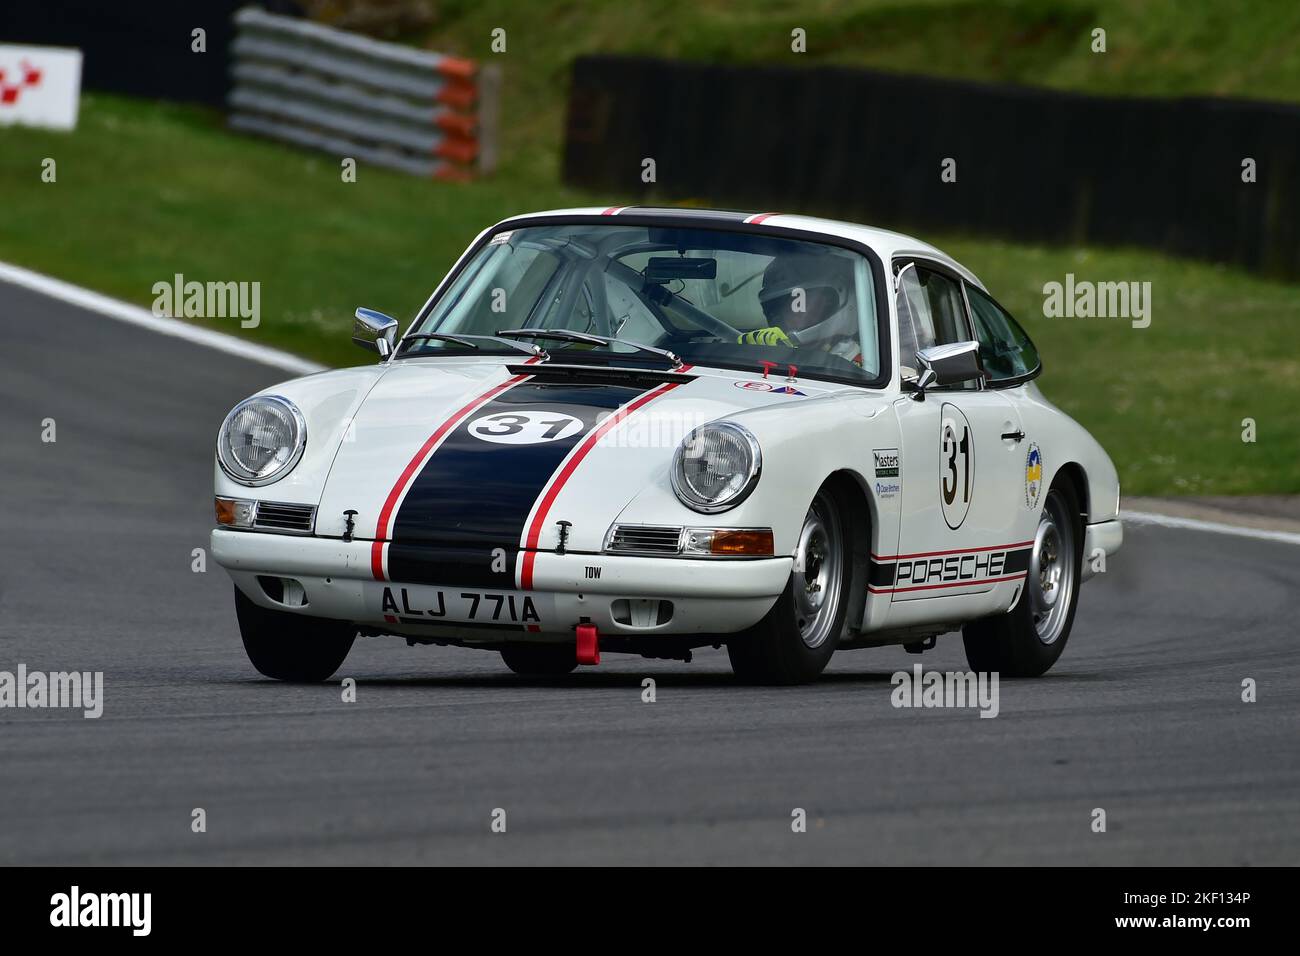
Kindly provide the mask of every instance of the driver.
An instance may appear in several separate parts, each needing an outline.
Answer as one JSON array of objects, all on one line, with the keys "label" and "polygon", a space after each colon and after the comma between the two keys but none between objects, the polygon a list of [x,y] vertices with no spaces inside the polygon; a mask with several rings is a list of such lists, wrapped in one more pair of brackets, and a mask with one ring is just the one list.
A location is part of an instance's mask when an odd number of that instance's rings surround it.
[{"label": "driver", "polygon": [[821,347],[851,361],[860,362],[856,325],[846,308],[850,297],[843,264],[828,256],[816,256],[805,253],[783,253],[774,257],[765,269],[758,298],[768,326],[740,334],[737,341],[742,344]]}]

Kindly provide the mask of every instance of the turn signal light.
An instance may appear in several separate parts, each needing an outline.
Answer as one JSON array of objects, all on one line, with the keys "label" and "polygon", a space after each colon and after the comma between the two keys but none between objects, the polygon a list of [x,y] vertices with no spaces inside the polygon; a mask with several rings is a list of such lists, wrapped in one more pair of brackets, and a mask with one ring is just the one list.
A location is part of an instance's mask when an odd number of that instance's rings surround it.
[{"label": "turn signal light", "polygon": [[708,555],[724,557],[769,557],[774,555],[773,531],[769,528],[753,529],[725,529],[687,528],[683,537],[682,554],[687,555]]},{"label": "turn signal light", "polygon": [[256,502],[248,500],[216,497],[214,501],[217,525],[239,528],[249,528],[253,526]]},{"label": "turn signal light", "polygon": [[714,531],[711,544],[711,553],[721,555],[773,556],[774,550],[773,532],[769,529]]}]

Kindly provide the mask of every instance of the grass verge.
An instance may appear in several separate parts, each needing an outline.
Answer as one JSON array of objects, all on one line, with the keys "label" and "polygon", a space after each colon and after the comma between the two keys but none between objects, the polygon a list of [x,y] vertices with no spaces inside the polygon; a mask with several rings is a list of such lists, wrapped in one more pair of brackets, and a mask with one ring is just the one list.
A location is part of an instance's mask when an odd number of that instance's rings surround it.
[{"label": "grass verge", "polygon": [[[543,182],[543,175],[506,176],[467,185],[432,183],[363,166],[356,183],[344,184],[336,160],[227,133],[217,112],[87,94],[76,134],[0,130],[0,258],[148,306],[154,284],[181,272],[187,279],[262,282],[262,324],[243,331],[233,319],[204,323],[332,364],[355,364],[365,359],[348,342],[351,310],[360,303],[409,319],[453,260],[481,228],[510,214],[551,207],[615,202],[621,197],[592,197]],[[1221,268],[1127,250],[1053,249],[958,237],[925,236],[973,268],[1002,302],[1021,318],[1045,356],[1044,392],[1098,436],[1118,465],[1126,492],[1137,494],[1300,493],[1300,433],[1293,414],[1300,401],[1300,359],[1294,346],[1300,303],[1295,287]],[[1138,330],[1119,319],[1043,319],[1042,286],[1069,273],[1080,279],[1152,281],[1154,305],[1151,328]],[[1242,418],[1257,421],[1258,442],[1242,443]],[[41,181],[42,161],[55,159],[57,182]]]}]

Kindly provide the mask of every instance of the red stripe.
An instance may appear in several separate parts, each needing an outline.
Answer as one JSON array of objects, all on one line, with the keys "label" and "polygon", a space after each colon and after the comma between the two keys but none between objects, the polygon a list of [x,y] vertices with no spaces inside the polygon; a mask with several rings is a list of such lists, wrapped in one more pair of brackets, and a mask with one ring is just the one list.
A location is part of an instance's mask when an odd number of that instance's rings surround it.
[{"label": "red stripe", "polygon": [[619,207],[610,207],[605,209],[600,215],[617,215],[621,211],[630,207],[623,206]]},{"label": "red stripe", "polygon": [[[527,590],[532,588],[533,567],[540,533],[550,509],[562,488],[581,462],[603,435],[627,418],[630,414],[656,398],[684,383],[670,382],[662,385],[631,402],[606,418],[599,427],[590,432],[563,466],[544,493],[527,533],[520,579],[522,588]],[[692,366],[684,365],[676,371],[683,372],[689,370]]]},{"label": "red stripe", "polygon": [[[444,421],[423,444],[402,472],[386,499],[377,521],[375,539],[372,545],[372,574],[376,580],[384,581],[383,564],[383,545],[387,535],[392,514],[402,493],[427,455],[445,436],[457,422],[477,407],[490,400],[507,388],[525,379],[527,375],[517,375],[495,386],[465,405]],[[530,364],[537,360],[533,357],[524,364]]]},{"label": "red stripe", "polygon": [[967,548],[939,551],[891,555],[879,555],[872,553],[871,558],[878,561],[957,554],[961,554],[1012,549],[1029,546],[1035,543],[1031,540],[1016,543],[976,548]]},{"label": "red stripe", "polygon": [[963,586],[972,586],[984,583],[994,583],[1021,579],[1026,576],[1028,572],[1022,572],[1013,575],[994,578],[929,585],[915,586],[903,588],[879,588],[869,585],[869,591],[873,593],[899,593],[912,591]]},{"label": "red stripe", "polygon": [[764,213],[752,217],[745,221],[749,224],[760,224],[767,219],[776,214],[777,213]]}]

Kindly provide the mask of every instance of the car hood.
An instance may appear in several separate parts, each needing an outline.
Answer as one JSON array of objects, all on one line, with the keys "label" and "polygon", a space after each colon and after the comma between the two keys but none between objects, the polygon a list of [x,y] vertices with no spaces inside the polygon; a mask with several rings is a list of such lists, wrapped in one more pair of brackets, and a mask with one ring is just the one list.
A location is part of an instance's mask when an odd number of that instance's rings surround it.
[{"label": "car hood", "polygon": [[600,368],[568,378],[487,359],[438,359],[392,362],[360,404],[334,456],[318,507],[317,534],[343,535],[350,511],[356,538],[393,542],[386,559],[402,565],[389,575],[394,580],[434,580],[446,563],[510,564],[519,548],[554,550],[563,521],[569,550],[599,552],[611,521],[649,482],[667,482],[672,453],[690,429],[711,420],[772,406],[817,401],[845,391],[844,386],[697,369],[678,376],[626,377]]}]

